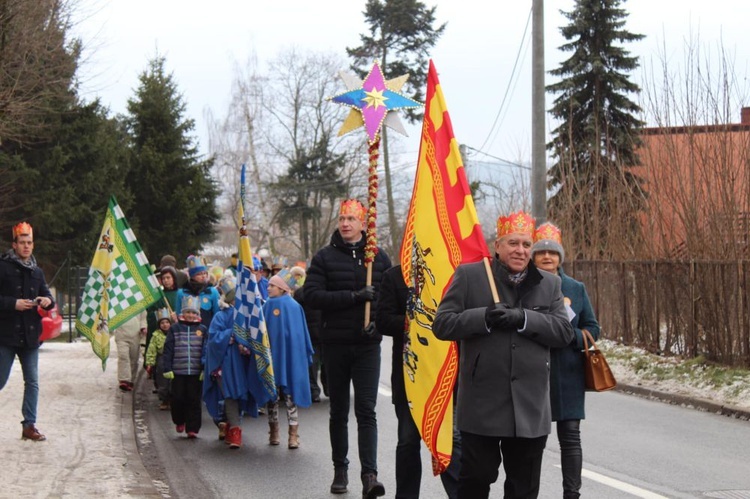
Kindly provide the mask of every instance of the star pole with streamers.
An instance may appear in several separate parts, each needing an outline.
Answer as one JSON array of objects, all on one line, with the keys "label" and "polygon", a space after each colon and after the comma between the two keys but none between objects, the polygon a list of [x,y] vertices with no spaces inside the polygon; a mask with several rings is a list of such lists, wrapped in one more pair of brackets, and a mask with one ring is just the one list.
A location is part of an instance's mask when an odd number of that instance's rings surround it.
[{"label": "star pole with streamers", "polygon": [[[330,98],[333,102],[352,108],[339,132],[340,136],[363,126],[368,136],[369,169],[368,178],[368,207],[366,225],[365,263],[367,267],[367,286],[372,284],[372,265],[378,250],[376,230],[378,179],[377,169],[379,157],[380,133],[383,124],[406,136],[405,130],[397,114],[390,112],[403,108],[416,108],[422,106],[422,104],[401,94],[400,90],[408,79],[408,74],[389,80],[385,80],[378,62],[376,61],[365,79],[361,80],[354,75],[343,72],[339,73],[347,88],[346,92]],[[370,309],[370,301],[367,301],[365,311],[365,326],[369,325]]]}]

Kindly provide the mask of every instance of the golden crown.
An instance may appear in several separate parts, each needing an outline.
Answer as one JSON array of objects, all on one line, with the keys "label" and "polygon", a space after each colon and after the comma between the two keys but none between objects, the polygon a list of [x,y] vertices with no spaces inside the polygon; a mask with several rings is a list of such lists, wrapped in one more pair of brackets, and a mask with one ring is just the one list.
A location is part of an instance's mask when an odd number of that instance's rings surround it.
[{"label": "golden crown", "polygon": [[33,230],[30,224],[26,222],[22,222],[13,227],[13,239],[15,239],[21,235],[27,235],[33,237]]},{"label": "golden crown", "polygon": [[534,242],[537,242],[541,240],[551,240],[556,242],[562,244],[561,230],[556,226],[552,223],[546,222],[538,227],[534,233],[533,238]]},{"label": "golden crown", "polygon": [[497,221],[497,237],[499,238],[509,234],[519,233],[533,236],[535,227],[535,222],[533,217],[530,214],[520,211],[506,217],[500,216]]},{"label": "golden crown", "polygon": [[339,216],[353,216],[364,222],[366,213],[366,209],[363,204],[359,201],[355,199],[348,199],[341,202],[339,213]]}]

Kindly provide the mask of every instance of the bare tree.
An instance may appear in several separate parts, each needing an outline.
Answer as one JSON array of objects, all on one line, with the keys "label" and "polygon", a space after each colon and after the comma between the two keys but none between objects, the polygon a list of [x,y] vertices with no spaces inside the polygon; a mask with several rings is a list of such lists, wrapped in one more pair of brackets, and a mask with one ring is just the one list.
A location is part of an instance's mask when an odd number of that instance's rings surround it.
[{"label": "bare tree", "polygon": [[20,145],[36,142],[46,137],[54,122],[48,119],[51,112],[59,112],[61,102],[73,102],[75,78],[80,52],[80,42],[76,39],[69,39],[70,17],[70,2],[63,0],[0,0],[0,142],[12,141]]},{"label": "bare tree", "polygon": [[[291,223],[289,199],[279,199],[278,182],[295,166],[314,156],[314,151],[326,142],[331,152],[345,158],[336,181],[341,184],[341,197],[363,195],[366,189],[366,155],[358,141],[348,138],[334,138],[343,119],[342,108],[330,104],[326,99],[336,93],[338,83],[334,73],[343,65],[342,61],[328,54],[305,52],[290,47],[269,63],[267,72],[261,72],[252,60],[244,71],[238,71],[233,88],[232,104],[226,117],[221,123],[214,123],[210,142],[211,152],[217,155],[217,177],[225,184],[227,180],[237,186],[240,164],[247,163],[250,187],[247,197],[248,215],[252,221],[253,241],[257,247],[266,247],[273,253],[307,259],[320,247],[326,244],[335,225],[337,202],[325,193],[325,186],[313,182],[303,185],[306,190],[305,205],[296,207],[308,214],[297,218],[296,222]],[[227,186],[225,196],[228,209],[236,213],[237,187]]]},{"label": "bare tree", "polygon": [[676,63],[668,56],[665,48],[645,76],[644,108],[650,121],[658,127],[645,130],[642,153],[643,175],[648,181],[647,190],[651,193],[644,222],[649,238],[648,251],[662,258],[732,260],[748,257],[748,225],[750,215],[750,112],[737,124],[736,118],[741,106],[747,103],[748,92],[746,75],[738,75],[732,57],[720,41],[713,49],[702,46],[697,35],[685,43],[683,60]]}]

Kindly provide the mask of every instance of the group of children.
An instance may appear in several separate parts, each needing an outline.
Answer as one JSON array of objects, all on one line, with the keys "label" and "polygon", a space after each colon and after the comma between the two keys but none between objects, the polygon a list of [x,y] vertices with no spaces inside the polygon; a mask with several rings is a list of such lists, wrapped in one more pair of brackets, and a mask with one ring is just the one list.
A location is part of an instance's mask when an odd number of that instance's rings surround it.
[{"label": "group of children", "polygon": [[[162,410],[169,409],[177,432],[186,434],[189,439],[197,438],[201,426],[203,402],[219,430],[219,437],[233,449],[240,448],[242,441],[241,418],[245,414],[256,418],[264,408],[268,416],[270,445],[280,445],[279,403],[283,402],[286,408],[288,425],[288,449],[299,448],[298,407],[310,407],[311,399],[308,367],[312,362],[313,350],[303,310],[291,295],[304,283],[304,269],[295,266],[292,270],[283,269],[264,283],[263,309],[270,346],[278,398],[259,409],[250,389],[258,382],[254,359],[247,339],[234,333],[235,310],[234,305],[238,279],[229,271],[214,285],[210,285],[208,268],[200,257],[190,256],[187,260],[188,281],[168,298],[166,306],[155,311],[158,326],[150,333],[145,356],[145,369],[153,379]],[[253,271],[260,270],[258,262],[253,262]]]}]

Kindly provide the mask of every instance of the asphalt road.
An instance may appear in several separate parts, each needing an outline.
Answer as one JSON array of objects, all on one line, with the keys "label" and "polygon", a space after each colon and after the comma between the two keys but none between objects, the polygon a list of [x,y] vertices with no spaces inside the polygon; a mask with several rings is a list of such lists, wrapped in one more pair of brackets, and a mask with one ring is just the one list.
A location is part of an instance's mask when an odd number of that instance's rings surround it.
[{"label": "asphalt road", "polygon": [[[587,418],[582,424],[584,459],[583,497],[607,499],[634,498],[750,498],[750,422],[653,401],[616,392],[587,395]],[[199,439],[189,440],[175,432],[168,411],[159,411],[149,383],[142,383],[136,401],[136,424],[140,450],[145,465],[165,497],[190,498],[334,498],[328,491],[333,474],[328,436],[328,399],[299,412],[301,448],[290,451],[285,444],[286,428],[282,423],[282,446],[269,446],[267,438],[268,425],[264,415],[257,419],[247,418],[243,421],[243,447],[233,451],[217,439],[217,430],[205,412]],[[393,497],[395,492],[394,453],[397,439],[396,420],[390,400],[390,342],[387,337],[383,343],[381,386],[378,408],[379,450],[379,478],[386,486],[386,497]],[[562,497],[558,446],[553,427],[544,457],[540,498]],[[340,497],[361,497],[356,439],[356,424],[353,412],[350,416],[349,493]],[[431,475],[429,454],[423,450],[422,498],[445,497],[439,480]],[[502,498],[502,471],[499,482],[492,487],[491,498]]]}]

